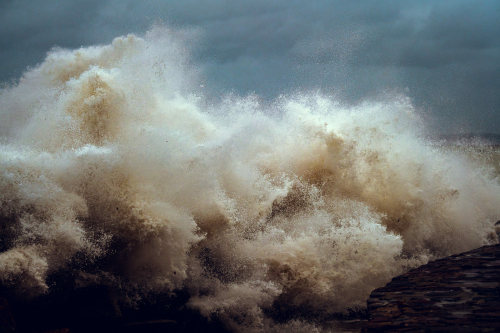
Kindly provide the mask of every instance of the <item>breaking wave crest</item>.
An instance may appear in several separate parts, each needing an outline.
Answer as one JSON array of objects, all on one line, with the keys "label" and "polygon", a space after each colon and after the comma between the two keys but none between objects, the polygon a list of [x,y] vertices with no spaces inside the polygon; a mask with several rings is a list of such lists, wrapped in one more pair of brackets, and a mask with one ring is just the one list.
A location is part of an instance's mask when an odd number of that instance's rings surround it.
[{"label": "breaking wave crest", "polygon": [[407,98],[398,96],[346,107],[333,98],[314,93],[282,97],[268,105],[253,96],[242,98],[232,96],[211,105],[197,87],[183,44],[168,30],[158,27],[140,38],[133,35],[117,38],[110,45],[50,52],[44,62],[24,74],[19,83],[0,92],[0,234],[0,282],[24,295],[36,295],[49,291],[48,276],[69,269],[80,285],[98,284],[113,285],[135,295],[185,289],[189,294],[189,305],[205,316],[221,318],[231,330],[277,328],[272,319],[275,312],[328,314],[363,308],[370,292],[402,272],[428,260],[497,241],[492,225],[500,216],[500,185],[492,169],[458,153],[424,139],[422,123]]}]

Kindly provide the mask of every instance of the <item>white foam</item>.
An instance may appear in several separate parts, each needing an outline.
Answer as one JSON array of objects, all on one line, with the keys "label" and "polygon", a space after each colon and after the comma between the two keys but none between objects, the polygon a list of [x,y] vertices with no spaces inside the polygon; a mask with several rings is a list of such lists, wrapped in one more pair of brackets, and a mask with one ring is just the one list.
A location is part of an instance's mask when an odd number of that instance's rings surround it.
[{"label": "white foam", "polygon": [[46,276],[62,269],[83,270],[70,262],[77,254],[90,263],[107,256],[112,266],[92,271],[97,280],[120,284],[121,288],[144,292],[186,289],[192,294],[189,304],[205,315],[219,315],[231,328],[261,329],[280,326],[265,316],[265,310],[277,304],[286,309],[308,309],[313,313],[329,313],[364,307],[369,292],[405,270],[432,258],[459,252],[496,241],[493,224],[500,217],[500,186],[496,178],[465,156],[431,144],[422,138],[423,125],[409,101],[401,95],[348,108],[329,96],[309,95],[282,97],[270,106],[261,106],[256,97],[233,97],[210,107],[193,87],[199,87],[182,45],[168,30],[158,28],[141,38],[131,35],[115,39],[112,44],[72,50],[52,50],[43,63],[25,73],[18,85],[2,90],[0,97],[0,196],[3,248],[0,258],[0,281],[29,295],[47,291]]}]

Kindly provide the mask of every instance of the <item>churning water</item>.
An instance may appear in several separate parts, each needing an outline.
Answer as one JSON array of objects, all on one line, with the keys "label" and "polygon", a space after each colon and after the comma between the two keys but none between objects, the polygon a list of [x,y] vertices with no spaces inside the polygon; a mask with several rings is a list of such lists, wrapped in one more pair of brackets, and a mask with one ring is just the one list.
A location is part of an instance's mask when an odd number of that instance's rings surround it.
[{"label": "churning water", "polygon": [[142,38],[131,35],[118,38],[109,45],[50,52],[44,62],[26,72],[17,84],[0,91],[0,282],[26,296],[48,292],[47,278],[60,270],[72,270],[80,285],[102,284],[116,286],[132,299],[149,293],[185,290],[190,294],[188,305],[205,316],[218,317],[232,330],[264,330],[309,325],[295,320],[277,325],[270,309],[293,313],[302,311],[322,315],[363,308],[370,292],[406,270],[434,258],[497,242],[493,224],[500,218],[500,187],[494,163],[463,150],[427,139],[424,126],[407,98],[398,96],[348,107],[328,96],[316,94],[289,95],[264,105],[255,97],[229,97],[210,104],[200,90],[183,45],[164,29],[155,29]]}]

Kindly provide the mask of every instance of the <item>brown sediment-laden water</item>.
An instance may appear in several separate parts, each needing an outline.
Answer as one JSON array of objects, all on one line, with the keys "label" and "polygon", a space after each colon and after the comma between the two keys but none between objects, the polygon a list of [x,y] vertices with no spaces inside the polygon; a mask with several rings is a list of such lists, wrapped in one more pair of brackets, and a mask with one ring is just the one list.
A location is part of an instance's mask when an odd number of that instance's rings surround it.
[{"label": "brown sediment-laden water", "polygon": [[287,95],[267,104],[255,96],[222,98],[220,102],[212,102],[204,96],[197,73],[178,34],[158,27],[140,38],[133,35],[116,38],[111,44],[71,50],[53,49],[41,64],[26,71],[18,82],[0,91],[0,281],[4,289],[22,298],[38,297],[58,288],[57,276],[63,276],[74,289],[101,286],[113,291],[114,304],[133,306],[151,295],[183,295],[183,307],[201,316],[219,321],[227,330],[242,331],[322,330],[321,318],[351,311],[363,311],[371,291],[386,284],[391,278],[432,259],[498,242],[493,226],[500,216],[500,186],[495,169],[499,165],[479,151],[473,154],[429,138],[423,121],[406,96],[390,96],[348,107],[330,96],[306,93]]}]

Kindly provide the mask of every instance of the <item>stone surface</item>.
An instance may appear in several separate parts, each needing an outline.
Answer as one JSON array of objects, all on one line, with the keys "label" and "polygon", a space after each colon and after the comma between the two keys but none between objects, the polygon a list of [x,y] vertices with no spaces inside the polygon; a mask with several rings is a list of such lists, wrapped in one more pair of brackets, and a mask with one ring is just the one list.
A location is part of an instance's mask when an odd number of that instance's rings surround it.
[{"label": "stone surface", "polygon": [[492,245],[434,261],[395,278],[384,287],[374,290],[367,302],[367,308],[369,319],[365,327],[365,331],[387,331],[391,330],[404,331],[424,330],[429,331],[500,331],[500,245]]}]

